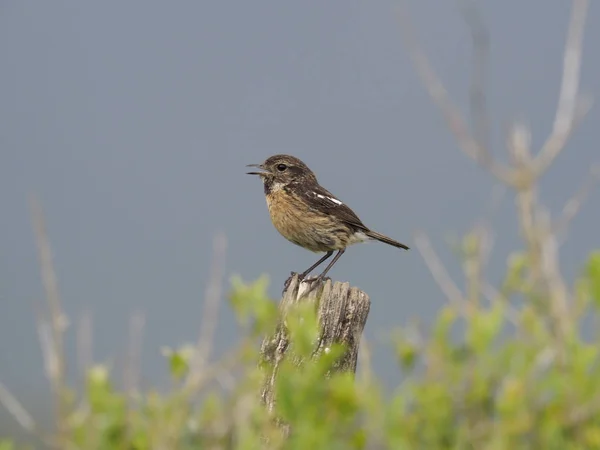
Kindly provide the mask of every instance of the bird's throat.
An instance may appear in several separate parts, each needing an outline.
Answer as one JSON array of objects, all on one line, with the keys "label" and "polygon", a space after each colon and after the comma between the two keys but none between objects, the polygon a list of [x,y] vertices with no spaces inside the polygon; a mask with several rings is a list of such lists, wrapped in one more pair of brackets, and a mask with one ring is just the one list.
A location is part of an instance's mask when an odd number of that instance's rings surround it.
[{"label": "bird's throat", "polygon": [[280,181],[277,180],[272,178],[265,178],[263,181],[264,187],[264,191],[265,195],[269,195],[284,188],[285,184]]},{"label": "bird's throat", "polygon": [[275,181],[271,178],[266,178],[266,176],[263,180],[264,188],[264,193],[265,195],[269,195],[272,192],[273,188],[273,181]]}]

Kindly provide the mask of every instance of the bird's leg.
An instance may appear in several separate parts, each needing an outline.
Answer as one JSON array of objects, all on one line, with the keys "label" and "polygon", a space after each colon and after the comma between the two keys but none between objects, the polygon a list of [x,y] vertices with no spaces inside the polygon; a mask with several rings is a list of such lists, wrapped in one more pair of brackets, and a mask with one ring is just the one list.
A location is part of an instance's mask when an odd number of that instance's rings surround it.
[{"label": "bird's leg", "polygon": [[[325,261],[333,255],[333,251],[329,251],[314,264],[306,270],[303,273],[299,274],[299,282],[305,279],[308,274]],[[290,277],[284,282],[284,286],[283,293],[288,289],[291,282],[293,278],[298,273],[292,271]]]},{"label": "bird's leg", "polygon": [[308,290],[303,293],[303,297],[307,295],[311,292],[318,286],[327,279],[326,275],[333,266],[345,251],[345,249],[340,249],[334,258],[328,265],[324,271],[316,278],[310,281],[310,286]]},{"label": "bird's leg", "polygon": [[326,268],[318,277],[313,280],[310,280],[310,285],[308,290],[304,291],[301,297],[304,297],[311,293],[314,289],[327,279],[330,279],[326,275],[328,272],[341,256],[345,251],[345,249],[340,249],[333,259]]},{"label": "bird's leg", "polygon": [[345,249],[340,249],[333,259],[328,265],[325,269],[315,280],[315,281],[320,282],[324,280],[325,276],[342,255],[345,251]]},{"label": "bird's leg", "polygon": [[[328,251],[327,253],[314,264],[302,273],[299,276],[299,280],[301,281],[311,272],[322,263],[333,255],[333,251]],[[292,273],[292,277],[294,275],[293,271]]]}]

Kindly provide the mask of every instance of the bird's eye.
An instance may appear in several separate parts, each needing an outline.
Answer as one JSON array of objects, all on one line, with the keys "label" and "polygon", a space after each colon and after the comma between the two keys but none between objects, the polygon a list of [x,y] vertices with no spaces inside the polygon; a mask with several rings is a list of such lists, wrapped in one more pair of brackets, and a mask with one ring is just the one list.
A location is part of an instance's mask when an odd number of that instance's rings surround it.
[{"label": "bird's eye", "polygon": [[280,164],[277,166],[277,170],[281,172],[285,171],[287,169],[287,165],[285,164]]}]

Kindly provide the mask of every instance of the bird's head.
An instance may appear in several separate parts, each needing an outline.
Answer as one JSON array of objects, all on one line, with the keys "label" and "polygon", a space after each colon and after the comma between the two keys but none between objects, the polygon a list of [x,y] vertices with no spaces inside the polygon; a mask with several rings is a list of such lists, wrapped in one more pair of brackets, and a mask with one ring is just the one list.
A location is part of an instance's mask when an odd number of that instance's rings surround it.
[{"label": "bird's head", "polygon": [[259,172],[248,172],[248,174],[259,176],[265,185],[265,191],[280,188],[291,183],[307,181],[316,182],[316,178],[313,172],[300,160],[294,156],[281,154],[272,156],[267,159],[261,164],[251,164],[246,167],[254,167],[262,170]]}]

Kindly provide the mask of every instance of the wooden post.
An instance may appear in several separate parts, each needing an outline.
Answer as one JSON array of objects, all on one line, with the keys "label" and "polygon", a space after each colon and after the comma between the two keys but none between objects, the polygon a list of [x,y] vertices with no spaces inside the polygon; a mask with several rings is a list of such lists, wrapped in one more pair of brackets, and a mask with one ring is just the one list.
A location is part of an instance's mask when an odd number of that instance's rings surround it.
[{"label": "wooden post", "polygon": [[321,329],[320,338],[313,353],[314,358],[334,343],[346,345],[346,352],[332,370],[356,373],[356,369],[361,335],[367,320],[370,307],[370,300],[367,294],[355,287],[350,287],[349,283],[334,282],[328,280],[313,288],[307,295],[302,295],[310,288],[310,280],[299,282],[298,276],[294,275],[284,292],[279,307],[281,317],[279,326],[274,334],[265,338],[262,343],[261,350],[262,359],[269,365],[269,371],[261,395],[263,401],[271,413],[276,401],[274,397],[274,386],[279,366],[285,357],[293,358],[293,349],[287,355],[289,339],[284,323],[287,309],[300,302],[310,302],[317,306],[319,324]]}]

